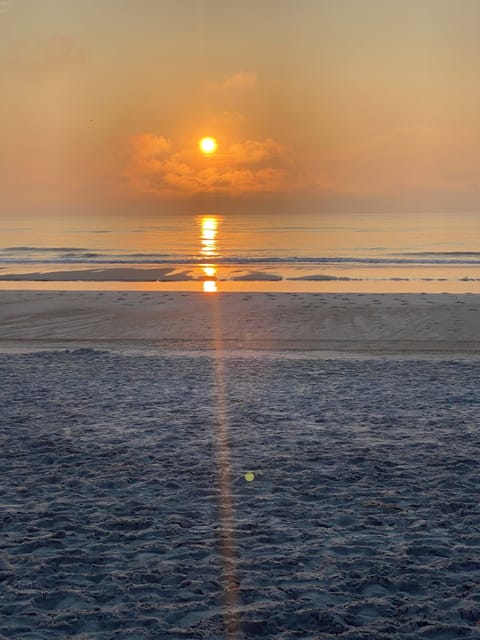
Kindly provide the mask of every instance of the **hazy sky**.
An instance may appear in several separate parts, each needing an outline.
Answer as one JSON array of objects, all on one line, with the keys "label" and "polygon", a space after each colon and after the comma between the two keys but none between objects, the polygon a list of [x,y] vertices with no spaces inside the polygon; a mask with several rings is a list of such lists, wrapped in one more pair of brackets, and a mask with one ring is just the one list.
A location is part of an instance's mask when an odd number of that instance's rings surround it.
[{"label": "hazy sky", "polygon": [[[480,1],[469,0],[0,0],[0,212],[9,214],[46,212],[85,213],[192,210],[248,211],[417,211],[474,211],[480,208]],[[196,144],[202,135],[216,136],[220,147],[214,157],[203,157]]]}]

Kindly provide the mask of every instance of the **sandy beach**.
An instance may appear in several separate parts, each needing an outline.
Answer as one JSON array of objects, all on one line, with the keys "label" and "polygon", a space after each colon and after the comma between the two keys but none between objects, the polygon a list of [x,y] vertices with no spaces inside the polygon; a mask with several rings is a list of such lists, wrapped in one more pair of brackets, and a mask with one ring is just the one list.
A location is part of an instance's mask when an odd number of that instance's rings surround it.
[{"label": "sandy beach", "polygon": [[188,292],[101,292],[0,291],[0,340],[3,347],[55,341],[59,342],[112,343],[133,342],[185,348],[305,349],[381,353],[480,353],[480,294],[332,294],[290,293],[230,293],[208,294]]},{"label": "sandy beach", "polygon": [[0,181],[0,640],[480,640],[480,141],[479,120],[480,0],[364,1],[292,0],[0,1],[1,60]]},{"label": "sandy beach", "polygon": [[430,295],[192,294],[194,293],[2,292],[0,296],[0,466],[2,473],[0,500],[0,640],[116,640],[185,639],[223,640],[319,638],[327,640],[449,640],[480,638],[478,464],[480,423],[478,322],[480,303],[478,296]]}]

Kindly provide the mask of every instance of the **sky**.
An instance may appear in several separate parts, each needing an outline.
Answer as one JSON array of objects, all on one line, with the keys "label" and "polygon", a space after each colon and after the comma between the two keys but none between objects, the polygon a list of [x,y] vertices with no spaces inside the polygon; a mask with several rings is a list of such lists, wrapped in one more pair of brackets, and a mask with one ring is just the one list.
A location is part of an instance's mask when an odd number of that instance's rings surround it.
[{"label": "sky", "polygon": [[[255,212],[353,212],[478,211],[480,204],[480,38],[480,2],[473,0],[157,0],[0,0],[0,215],[155,213],[182,211]],[[198,151],[198,140],[208,134],[218,140],[218,152],[207,158]]]}]

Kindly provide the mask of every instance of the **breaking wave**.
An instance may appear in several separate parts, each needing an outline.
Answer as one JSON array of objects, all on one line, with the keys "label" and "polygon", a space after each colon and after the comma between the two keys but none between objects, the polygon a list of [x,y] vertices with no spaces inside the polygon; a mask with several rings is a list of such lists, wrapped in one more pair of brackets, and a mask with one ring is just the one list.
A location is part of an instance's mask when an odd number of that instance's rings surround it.
[{"label": "breaking wave", "polygon": [[[0,263],[5,264],[124,264],[194,265],[205,262],[205,258],[197,255],[188,255],[157,253],[102,253],[82,248],[66,247],[62,248],[52,247],[25,247],[7,247],[0,250]],[[449,252],[443,253],[426,252],[414,254],[402,254],[398,257],[391,256],[373,257],[338,256],[307,256],[287,255],[281,256],[263,255],[259,256],[243,255],[215,256],[214,260],[216,264],[232,265],[285,264],[366,264],[391,265],[409,265],[422,264],[449,265],[480,264],[480,252]]]}]

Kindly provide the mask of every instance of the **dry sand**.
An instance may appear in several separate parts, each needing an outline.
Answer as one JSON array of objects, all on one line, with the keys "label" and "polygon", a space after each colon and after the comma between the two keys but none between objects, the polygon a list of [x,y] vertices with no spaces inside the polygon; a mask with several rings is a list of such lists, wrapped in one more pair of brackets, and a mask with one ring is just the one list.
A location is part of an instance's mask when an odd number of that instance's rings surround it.
[{"label": "dry sand", "polygon": [[311,349],[358,352],[415,353],[441,352],[480,353],[480,296],[475,294],[378,294],[238,293],[101,292],[1,291],[0,296],[0,341],[3,346],[44,342],[101,342],[117,344],[121,342],[153,342],[158,345],[188,348],[207,348],[211,347],[269,349]]},{"label": "dry sand", "polygon": [[[480,638],[479,489],[480,408],[478,359],[373,357],[323,358],[320,352],[234,352],[157,350],[154,355],[92,348],[0,354],[0,467],[3,471],[0,498],[0,638],[16,640],[139,640],[195,638],[199,640],[299,640],[454,640]],[[246,482],[245,472],[254,471],[254,481]]]}]

